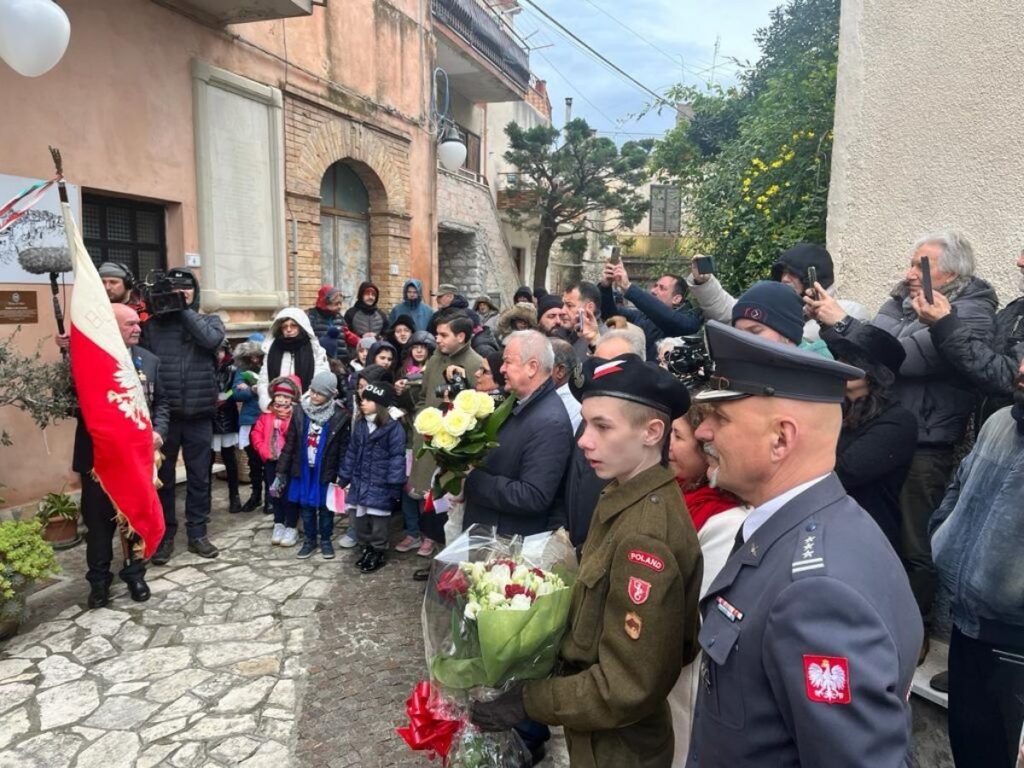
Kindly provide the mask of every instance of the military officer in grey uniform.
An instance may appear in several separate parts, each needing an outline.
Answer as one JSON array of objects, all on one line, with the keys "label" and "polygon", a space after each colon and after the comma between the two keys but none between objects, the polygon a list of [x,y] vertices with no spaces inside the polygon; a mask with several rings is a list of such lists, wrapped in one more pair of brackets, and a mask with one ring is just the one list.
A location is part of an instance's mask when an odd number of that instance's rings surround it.
[{"label": "military officer in grey uniform", "polygon": [[755,506],[739,531],[733,553],[701,602],[701,677],[687,768],[766,766],[893,768],[908,764],[911,738],[910,686],[924,629],[903,567],[880,528],[846,493],[833,471],[845,382],[863,377],[861,370],[710,321],[706,339],[715,364],[711,390],[696,397],[713,405],[713,412],[695,432],[711,455],[709,479]]}]

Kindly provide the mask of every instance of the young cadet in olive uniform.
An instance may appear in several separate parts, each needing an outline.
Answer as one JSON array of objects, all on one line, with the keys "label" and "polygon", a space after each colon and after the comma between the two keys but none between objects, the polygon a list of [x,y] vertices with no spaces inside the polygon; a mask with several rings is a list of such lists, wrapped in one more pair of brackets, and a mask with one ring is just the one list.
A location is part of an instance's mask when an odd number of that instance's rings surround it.
[{"label": "young cadet in olive uniform", "polygon": [[696,704],[688,768],[744,768],[755,766],[853,768],[896,768],[907,763],[911,736],[910,686],[924,630],[904,568],[879,526],[847,495],[833,470],[846,381],[864,377],[864,371],[709,321],[706,339],[714,361],[713,389],[694,396],[714,409],[694,433],[711,454],[709,479],[755,506],[739,531],[733,553],[701,601],[701,683]]},{"label": "young cadet in olive uniform", "polygon": [[603,491],[586,538],[571,607],[568,633],[561,648],[559,677],[528,682],[491,702],[473,705],[471,719],[484,729],[506,729],[526,717],[548,724],[564,726],[573,768],[668,768],[672,764],[674,740],[667,697],[683,666],[696,656],[697,605],[702,573],[702,560],[696,534],[673,475],[664,459],[671,421],[687,412],[689,392],[667,372],[629,353],[609,361],[589,358],[574,378],[572,389],[581,400],[586,427],[578,443],[599,477],[612,481]]}]

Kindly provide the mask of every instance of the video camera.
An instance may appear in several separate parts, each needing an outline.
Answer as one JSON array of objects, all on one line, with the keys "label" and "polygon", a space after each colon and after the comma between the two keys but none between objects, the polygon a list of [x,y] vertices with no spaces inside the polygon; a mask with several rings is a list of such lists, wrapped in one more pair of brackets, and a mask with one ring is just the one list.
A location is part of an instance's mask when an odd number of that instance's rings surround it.
[{"label": "video camera", "polygon": [[666,356],[666,366],[670,373],[690,389],[698,387],[708,382],[712,373],[713,365],[704,340],[701,336],[687,336],[682,338],[682,344],[671,350]]},{"label": "video camera", "polygon": [[181,276],[172,276],[161,270],[154,270],[148,274],[145,281],[139,287],[141,295],[151,315],[156,316],[182,311],[187,308],[184,294],[179,291],[195,287],[193,281],[187,277]]},{"label": "video camera", "polygon": [[446,377],[446,382],[438,385],[435,389],[435,397],[442,399],[447,397],[450,402],[460,393],[470,388],[466,377],[456,372],[450,378]]}]

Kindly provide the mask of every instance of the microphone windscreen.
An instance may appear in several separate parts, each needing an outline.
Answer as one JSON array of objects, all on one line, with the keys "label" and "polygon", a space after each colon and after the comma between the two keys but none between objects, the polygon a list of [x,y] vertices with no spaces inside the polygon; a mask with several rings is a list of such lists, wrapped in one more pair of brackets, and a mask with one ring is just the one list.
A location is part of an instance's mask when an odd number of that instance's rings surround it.
[{"label": "microphone windscreen", "polygon": [[33,274],[42,274],[70,272],[73,267],[68,247],[33,247],[20,250],[18,254],[18,261],[21,267],[26,271]]}]

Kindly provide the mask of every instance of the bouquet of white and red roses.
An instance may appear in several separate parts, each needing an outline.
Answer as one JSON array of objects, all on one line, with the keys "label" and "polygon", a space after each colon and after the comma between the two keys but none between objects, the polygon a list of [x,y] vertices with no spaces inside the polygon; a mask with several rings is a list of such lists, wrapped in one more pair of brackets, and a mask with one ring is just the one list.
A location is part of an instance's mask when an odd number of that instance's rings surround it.
[{"label": "bouquet of white and red roses", "polygon": [[[465,713],[469,701],[487,699],[516,682],[547,677],[552,671],[567,623],[576,565],[575,551],[564,531],[527,537],[503,538],[482,526],[473,526],[435,558],[423,608],[423,628],[430,682],[422,682],[407,705],[411,726],[398,731],[414,749],[427,749],[443,756],[449,768],[494,768],[522,764],[524,745],[515,733],[484,734],[468,723]],[[436,733],[447,732],[448,740],[443,749],[437,749]]]}]

